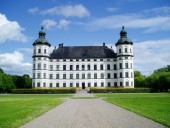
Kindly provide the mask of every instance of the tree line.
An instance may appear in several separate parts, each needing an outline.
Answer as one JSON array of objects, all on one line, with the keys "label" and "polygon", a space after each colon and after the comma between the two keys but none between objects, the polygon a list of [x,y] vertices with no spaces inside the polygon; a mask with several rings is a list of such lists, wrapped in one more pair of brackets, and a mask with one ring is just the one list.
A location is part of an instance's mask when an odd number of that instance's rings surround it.
[{"label": "tree line", "polygon": [[13,90],[11,89],[22,88],[31,88],[32,86],[32,81],[29,75],[26,74],[22,76],[12,75],[11,75],[4,73],[4,72],[0,67],[0,93],[12,92],[11,91]]},{"label": "tree line", "polygon": [[152,75],[145,77],[147,76],[142,75],[140,71],[135,71],[134,73],[134,77],[135,87],[141,87],[152,88],[157,92],[167,92],[168,90],[169,88],[170,90],[170,65],[166,65],[168,66],[155,70]]}]

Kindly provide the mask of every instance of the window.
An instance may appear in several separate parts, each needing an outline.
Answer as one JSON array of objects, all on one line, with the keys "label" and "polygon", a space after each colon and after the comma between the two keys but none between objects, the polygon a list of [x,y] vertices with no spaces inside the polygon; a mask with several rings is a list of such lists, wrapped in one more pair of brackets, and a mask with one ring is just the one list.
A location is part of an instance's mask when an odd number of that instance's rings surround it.
[{"label": "window", "polygon": [[91,87],[91,83],[88,83],[88,87]]},{"label": "window", "polygon": [[126,86],[129,86],[129,82],[126,82]]},{"label": "window", "polygon": [[110,61],[110,59],[107,59],[107,61]]},{"label": "window", "polygon": [[120,78],[122,78],[122,72],[120,72]]},{"label": "window", "polygon": [[130,53],[132,53],[131,47],[130,49]]},{"label": "window", "polygon": [[104,73],[101,73],[101,79],[104,79]]},{"label": "window", "polygon": [[50,65],[50,70],[53,70],[53,65]]},{"label": "window", "polygon": [[76,59],[76,61],[79,61],[79,59]]},{"label": "window", "polygon": [[87,76],[88,79],[91,79],[91,75],[90,72]]},{"label": "window", "polygon": [[43,86],[44,87],[46,87],[46,83],[44,81]]},{"label": "window", "polygon": [[63,70],[66,70],[66,65],[63,65]]},{"label": "window", "polygon": [[114,86],[117,87],[117,82],[114,82]]},{"label": "window", "polygon": [[76,74],[76,79],[79,79],[79,74]]},{"label": "window", "polygon": [[35,78],[35,73],[33,73],[33,78]]},{"label": "window", "polygon": [[120,82],[120,86],[123,86],[123,82]]},{"label": "window", "polygon": [[50,74],[50,79],[53,79],[53,74]]},{"label": "window", "polygon": [[52,83],[50,83],[50,87],[52,87]]},{"label": "window", "polygon": [[76,83],[76,87],[79,87],[79,83]]},{"label": "window", "polygon": [[56,79],[59,79],[59,74],[56,74]]},{"label": "window", "polygon": [[109,80],[110,76],[110,73],[107,73],[107,77]]},{"label": "window", "polygon": [[46,54],[46,49],[44,49],[44,53]]},{"label": "window", "polygon": [[114,65],[114,70],[118,69],[117,68],[117,65],[115,63]]},{"label": "window", "polygon": [[128,57],[125,57],[125,59],[128,59]]},{"label": "window", "polygon": [[73,74],[70,74],[70,79],[73,79]]},{"label": "window", "polygon": [[119,53],[121,53],[121,49],[119,49]]},{"label": "window", "polygon": [[128,68],[128,63],[125,63],[125,68]]},{"label": "window", "polygon": [[84,59],[81,60],[84,61]]},{"label": "window", "polygon": [[125,53],[127,53],[127,48],[125,48]]},{"label": "window", "polygon": [[73,65],[70,65],[70,70],[73,70]]},{"label": "window", "polygon": [[70,61],[73,61],[71,58]]},{"label": "window", "polygon": [[63,61],[66,62],[65,58]]},{"label": "window", "polygon": [[73,83],[70,83],[70,87],[73,87]]},{"label": "window", "polygon": [[85,65],[82,65],[82,70],[85,70]]},{"label": "window", "polygon": [[46,64],[44,64],[44,69],[46,69]]},{"label": "window", "polygon": [[97,87],[97,82],[95,82],[94,85],[94,87]]},{"label": "window", "polygon": [[107,70],[110,70],[110,64],[107,64]]},{"label": "window", "polygon": [[100,65],[100,70],[103,70],[103,64]]},{"label": "window", "polygon": [[90,59],[87,59],[87,61],[90,61]]},{"label": "window", "polygon": [[94,70],[97,70],[97,65],[94,65]]},{"label": "window", "polygon": [[76,65],[76,70],[79,70],[79,65]]},{"label": "window", "polygon": [[56,83],[56,87],[59,87],[59,83]]},{"label": "window", "polygon": [[59,65],[56,65],[56,70],[59,70]]},{"label": "window", "polygon": [[96,61],[96,59],[93,60]]},{"label": "window", "polygon": [[110,82],[108,82],[107,85],[109,88],[111,86]]},{"label": "window", "polygon": [[63,79],[66,79],[66,74],[63,74]]},{"label": "window", "polygon": [[46,79],[46,73],[43,73],[43,78]]},{"label": "window", "polygon": [[125,76],[126,78],[130,76],[129,75],[128,72],[125,72]]},{"label": "window", "polygon": [[34,49],[34,55],[36,53],[36,49]]},{"label": "window", "polygon": [[40,82],[38,82],[37,85],[37,87],[40,87]]},{"label": "window", "polygon": [[85,79],[85,74],[83,72],[82,77],[82,79]]},{"label": "window", "polygon": [[38,63],[38,69],[41,69],[41,63]]},{"label": "window", "polygon": [[101,82],[101,87],[104,87],[104,82]]},{"label": "window", "polygon": [[119,63],[119,69],[122,69],[122,63]]},{"label": "window", "polygon": [[38,53],[41,53],[41,49],[38,49]]},{"label": "window", "polygon": [[131,62],[131,69],[133,67]]},{"label": "window", "polygon": [[41,75],[39,72],[37,75],[38,80],[39,78],[40,80]]},{"label": "window", "polygon": [[94,74],[94,79],[97,79],[97,73]]},{"label": "window", "polygon": [[35,69],[35,64],[33,64],[33,69]]},{"label": "window", "polygon": [[90,70],[90,65],[87,65],[88,70]]},{"label": "window", "polygon": [[131,71],[131,78],[133,78],[133,73]]},{"label": "window", "polygon": [[66,87],[66,83],[63,83],[63,87]]},{"label": "window", "polygon": [[103,61],[103,59],[100,59],[100,61]]},{"label": "window", "polygon": [[117,78],[117,73],[114,73],[114,78]]}]

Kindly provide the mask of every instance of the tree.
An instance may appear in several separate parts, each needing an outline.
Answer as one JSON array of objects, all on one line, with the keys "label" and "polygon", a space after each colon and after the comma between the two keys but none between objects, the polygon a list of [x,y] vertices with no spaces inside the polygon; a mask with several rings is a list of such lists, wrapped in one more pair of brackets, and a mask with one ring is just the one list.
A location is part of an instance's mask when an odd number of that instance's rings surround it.
[{"label": "tree", "polygon": [[0,68],[0,73],[4,74],[4,72],[2,68]]},{"label": "tree", "polygon": [[135,87],[146,87],[146,77],[143,75],[142,75],[140,71],[135,71],[134,74],[134,79]]}]

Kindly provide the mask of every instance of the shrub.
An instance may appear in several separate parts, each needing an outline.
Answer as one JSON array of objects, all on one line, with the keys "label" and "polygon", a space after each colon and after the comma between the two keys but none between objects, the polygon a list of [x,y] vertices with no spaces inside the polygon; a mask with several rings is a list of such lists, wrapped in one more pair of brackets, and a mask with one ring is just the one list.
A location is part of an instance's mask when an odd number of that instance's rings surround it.
[{"label": "shrub", "polygon": [[102,88],[104,89],[98,88],[90,88],[90,92],[93,93],[147,93],[154,92],[154,90],[150,88]]},{"label": "shrub", "polygon": [[70,93],[68,94],[75,93],[76,92],[76,88],[67,88],[69,89],[63,88],[65,89],[14,89],[13,88],[12,93],[17,94],[67,94]]}]

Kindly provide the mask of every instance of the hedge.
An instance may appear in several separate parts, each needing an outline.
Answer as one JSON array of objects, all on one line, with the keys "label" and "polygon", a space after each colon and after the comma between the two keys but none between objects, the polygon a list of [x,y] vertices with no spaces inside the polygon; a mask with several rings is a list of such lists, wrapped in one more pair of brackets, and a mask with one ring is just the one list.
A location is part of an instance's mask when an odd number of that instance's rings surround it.
[{"label": "hedge", "polygon": [[12,93],[17,94],[69,94],[76,93],[76,88],[67,88],[69,89],[63,88],[65,89],[14,89],[13,88]]},{"label": "hedge", "polygon": [[90,93],[149,93],[154,92],[154,90],[150,88],[102,88],[104,89],[98,88],[90,88]]}]

